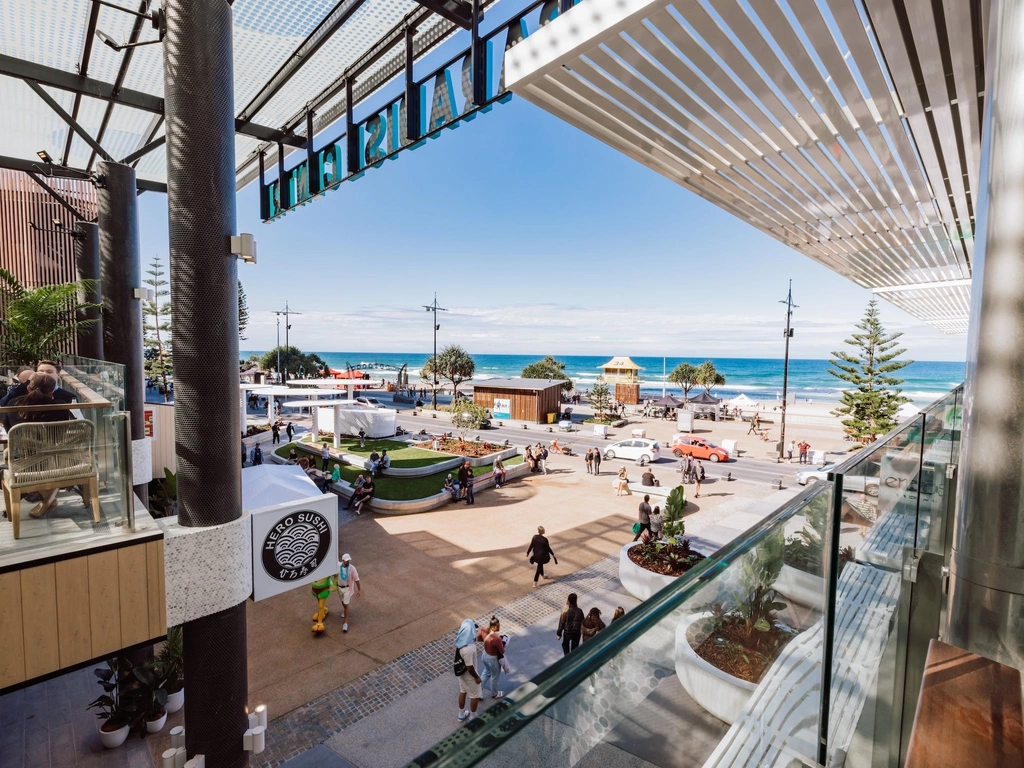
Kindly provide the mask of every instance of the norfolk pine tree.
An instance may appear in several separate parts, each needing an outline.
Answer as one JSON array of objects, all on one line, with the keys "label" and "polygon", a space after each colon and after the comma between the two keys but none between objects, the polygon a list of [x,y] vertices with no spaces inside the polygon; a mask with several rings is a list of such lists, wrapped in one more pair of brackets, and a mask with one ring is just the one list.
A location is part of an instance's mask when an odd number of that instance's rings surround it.
[{"label": "norfolk pine tree", "polygon": [[898,387],[904,381],[891,375],[914,361],[896,359],[907,351],[897,346],[902,333],[887,334],[880,321],[876,300],[872,298],[863,318],[855,327],[859,330],[844,342],[856,350],[854,354],[842,351],[832,352],[830,374],[854,386],[842,393],[839,407],[832,411],[855,438],[874,438],[897,427],[896,414],[901,405],[910,401]]},{"label": "norfolk pine tree", "polygon": [[164,401],[168,401],[167,375],[173,368],[171,353],[171,302],[162,302],[163,298],[169,296],[168,281],[164,279],[164,271],[158,258],[155,257],[146,273],[150,276],[143,282],[154,290],[154,300],[143,303],[144,326],[144,345],[150,349],[146,356],[145,369],[147,374],[159,377],[162,381]]}]

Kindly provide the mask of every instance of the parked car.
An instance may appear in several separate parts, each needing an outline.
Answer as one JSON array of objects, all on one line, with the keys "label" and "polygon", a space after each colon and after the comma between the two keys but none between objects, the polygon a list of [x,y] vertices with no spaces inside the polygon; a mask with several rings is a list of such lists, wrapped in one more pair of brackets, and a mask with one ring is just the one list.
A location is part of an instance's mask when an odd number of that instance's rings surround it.
[{"label": "parked car", "polygon": [[[850,474],[843,477],[843,490],[858,493],[865,493],[870,496],[879,496],[879,478],[855,474]],[[807,485],[818,482],[826,482],[830,471],[834,469],[836,463],[830,463],[825,465],[797,470],[796,479],[800,485]]]},{"label": "parked car", "polygon": [[604,449],[603,454],[605,459],[611,459],[620,458],[632,460],[639,460],[642,466],[660,459],[660,446],[658,442],[648,439],[629,439],[617,442]]},{"label": "parked car", "polygon": [[729,461],[729,453],[724,449],[702,438],[679,433],[672,438],[671,451],[678,459],[688,454],[697,459],[708,460],[712,462]]},{"label": "parked car", "polygon": [[386,406],[378,401],[377,399],[372,397],[361,396],[355,398],[355,401],[361,405],[376,408],[385,408]]}]

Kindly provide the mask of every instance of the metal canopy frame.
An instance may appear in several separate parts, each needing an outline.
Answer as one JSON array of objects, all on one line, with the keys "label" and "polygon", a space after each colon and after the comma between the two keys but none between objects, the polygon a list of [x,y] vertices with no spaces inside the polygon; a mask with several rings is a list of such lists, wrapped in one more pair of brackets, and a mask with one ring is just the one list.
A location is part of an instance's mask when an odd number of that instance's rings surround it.
[{"label": "metal canopy frame", "polygon": [[512,91],[691,190],[775,238],[946,332],[961,332],[966,327],[974,222],[972,183],[980,159],[980,95],[983,90],[980,0],[690,0],[586,0],[506,52],[506,82]]}]

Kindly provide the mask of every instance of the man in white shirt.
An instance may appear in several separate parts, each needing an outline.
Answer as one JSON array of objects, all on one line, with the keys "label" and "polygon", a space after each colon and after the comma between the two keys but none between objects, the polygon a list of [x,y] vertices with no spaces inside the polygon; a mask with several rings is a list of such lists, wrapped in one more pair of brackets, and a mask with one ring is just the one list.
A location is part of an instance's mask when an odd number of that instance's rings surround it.
[{"label": "man in white shirt", "polygon": [[361,595],[361,585],[358,573],[355,566],[351,564],[351,556],[347,553],[342,556],[338,582],[338,591],[343,603],[343,632],[348,632],[349,607],[353,592],[357,597]]}]

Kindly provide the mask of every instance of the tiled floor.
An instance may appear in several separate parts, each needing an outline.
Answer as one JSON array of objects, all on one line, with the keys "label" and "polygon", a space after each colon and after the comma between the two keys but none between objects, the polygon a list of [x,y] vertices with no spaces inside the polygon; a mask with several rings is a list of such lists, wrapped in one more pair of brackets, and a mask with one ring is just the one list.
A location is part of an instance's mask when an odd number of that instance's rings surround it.
[{"label": "tiled floor", "polygon": [[107,750],[100,744],[98,731],[99,723],[93,711],[86,708],[102,692],[90,667],[0,697],[0,768],[51,768],[107,766],[122,768],[154,768],[146,741],[133,734],[120,749]]}]

